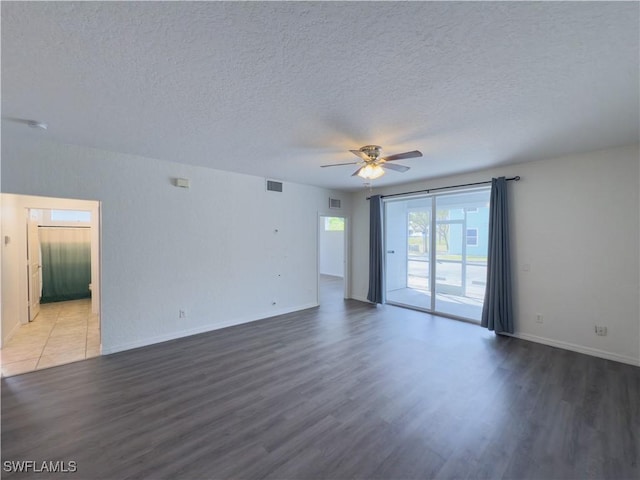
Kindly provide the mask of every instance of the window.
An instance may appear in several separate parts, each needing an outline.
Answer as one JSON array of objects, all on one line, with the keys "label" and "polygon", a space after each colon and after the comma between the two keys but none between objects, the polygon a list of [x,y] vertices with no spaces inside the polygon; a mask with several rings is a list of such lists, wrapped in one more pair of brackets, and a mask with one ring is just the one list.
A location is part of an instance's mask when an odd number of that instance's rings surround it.
[{"label": "window", "polygon": [[324,217],[324,227],[325,231],[344,231],[344,218],[340,217]]},{"label": "window", "polygon": [[91,212],[87,211],[63,210],[51,210],[51,221],[68,222],[91,222]]},{"label": "window", "polygon": [[467,229],[466,230],[466,245],[469,246],[478,246],[478,229],[476,228],[469,228]]}]

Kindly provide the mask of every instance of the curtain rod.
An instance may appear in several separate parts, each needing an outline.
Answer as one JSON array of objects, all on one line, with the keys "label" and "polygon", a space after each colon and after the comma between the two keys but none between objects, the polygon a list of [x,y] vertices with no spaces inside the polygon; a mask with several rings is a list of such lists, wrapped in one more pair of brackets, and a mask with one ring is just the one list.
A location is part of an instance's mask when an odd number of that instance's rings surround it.
[{"label": "curtain rod", "polygon": [[[465,184],[434,188],[414,191],[408,192],[398,193],[386,195],[381,195],[381,198],[386,198],[398,196],[408,195],[420,193],[430,193],[430,192],[442,190],[454,188],[458,188],[472,186],[487,184],[489,184],[493,181],[489,180],[489,181],[478,182]],[[521,176],[514,176],[516,177],[506,178],[506,181],[519,181]],[[372,197],[367,197],[366,200],[368,200]]]}]

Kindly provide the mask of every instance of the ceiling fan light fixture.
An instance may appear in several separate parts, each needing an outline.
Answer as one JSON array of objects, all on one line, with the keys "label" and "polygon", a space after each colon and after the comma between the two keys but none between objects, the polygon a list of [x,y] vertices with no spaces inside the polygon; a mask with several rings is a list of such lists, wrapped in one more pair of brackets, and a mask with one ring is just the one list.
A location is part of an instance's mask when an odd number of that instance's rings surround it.
[{"label": "ceiling fan light fixture", "polygon": [[372,180],[381,177],[385,173],[383,169],[379,165],[375,165],[367,164],[358,172],[358,176],[364,179]]}]

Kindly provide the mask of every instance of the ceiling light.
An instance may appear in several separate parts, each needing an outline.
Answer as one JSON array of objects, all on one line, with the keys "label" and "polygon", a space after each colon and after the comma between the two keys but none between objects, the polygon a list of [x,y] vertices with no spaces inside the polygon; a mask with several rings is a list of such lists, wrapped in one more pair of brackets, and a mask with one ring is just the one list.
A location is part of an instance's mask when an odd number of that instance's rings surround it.
[{"label": "ceiling light", "polygon": [[378,165],[367,164],[358,172],[358,176],[365,179],[375,179],[381,177],[385,173],[383,169]]}]

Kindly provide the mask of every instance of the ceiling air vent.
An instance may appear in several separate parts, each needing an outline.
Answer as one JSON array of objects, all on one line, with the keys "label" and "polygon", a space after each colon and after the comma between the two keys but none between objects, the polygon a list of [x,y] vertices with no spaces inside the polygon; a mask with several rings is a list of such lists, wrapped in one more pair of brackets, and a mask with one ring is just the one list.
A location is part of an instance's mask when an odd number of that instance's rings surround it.
[{"label": "ceiling air vent", "polygon": [[267,180],[266,187],[267,185],[267,191],[282,192],[283,190],[283,186],[282,182],[275,181],[271,180]]},{"label": "ceiling air vent", "polygon": [[341,207],[341,200],[339,199],[329,198],[329,208],[332,209],[340,209]]}]

